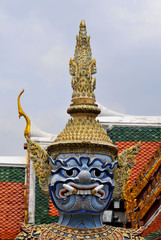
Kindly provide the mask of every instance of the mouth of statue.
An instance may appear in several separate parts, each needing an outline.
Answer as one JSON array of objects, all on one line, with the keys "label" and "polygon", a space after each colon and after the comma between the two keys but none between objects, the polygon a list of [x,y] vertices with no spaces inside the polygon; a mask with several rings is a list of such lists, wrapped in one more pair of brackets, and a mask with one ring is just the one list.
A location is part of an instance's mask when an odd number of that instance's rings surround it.
[{"label": "mouth of statue", "polygon": [[79,186],[72,183],[68,184],[63,184],[63,188],[61,190],[60,188],[59,194],[62,198],[66,198],[67,196],[74,195],[84,195],[82,196],[88,195],[92,195],[98,197],[102,199],[105,197],[105,192],[102,188],[105,186],[103,184],[99,185],[100,184],[96,184],[89,186]]}]

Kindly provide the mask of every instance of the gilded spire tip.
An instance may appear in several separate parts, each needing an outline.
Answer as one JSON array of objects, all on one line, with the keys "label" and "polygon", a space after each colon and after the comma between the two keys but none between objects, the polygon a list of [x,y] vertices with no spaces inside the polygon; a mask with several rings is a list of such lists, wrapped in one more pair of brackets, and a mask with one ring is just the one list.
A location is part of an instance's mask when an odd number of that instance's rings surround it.
[{"label": "gilded spire tip", "polygon": [[85,20],[81,20],[80,25],[80,29],[82,27],[86,28],[86,25]]}]

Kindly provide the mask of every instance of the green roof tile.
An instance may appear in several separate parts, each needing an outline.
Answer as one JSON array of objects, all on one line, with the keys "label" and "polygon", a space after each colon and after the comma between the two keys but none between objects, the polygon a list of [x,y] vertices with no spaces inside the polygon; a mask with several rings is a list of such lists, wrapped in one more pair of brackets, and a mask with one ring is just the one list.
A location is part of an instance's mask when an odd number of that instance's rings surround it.
[{"label": "green roof tile", "polygon": [[25,183],[25,170],[24,168],[20,168],[4,167],[0,167],[0,182],[15,182],[20,183],[18,182]]},{"label": "green roof tile", "polygon": [[161,128],[157,128],[139,127],[114,127],[107,133],[109,137],[110,137],[113,142],[120,141],[118,142],[125,141],[135,141],[135,142],[139,141],[143,141],[148,142],[148,141],[153,142],[157,142],[161,141]]},{"label": "green roof tile", "polygon": [[49,196],[44,195],[41,191],[41,187],[40,189],[38,178],[36,177],[35,195],[35,224],[48,224],[59,221],[58,220],[58,216],[53,216],[49,215]]}]

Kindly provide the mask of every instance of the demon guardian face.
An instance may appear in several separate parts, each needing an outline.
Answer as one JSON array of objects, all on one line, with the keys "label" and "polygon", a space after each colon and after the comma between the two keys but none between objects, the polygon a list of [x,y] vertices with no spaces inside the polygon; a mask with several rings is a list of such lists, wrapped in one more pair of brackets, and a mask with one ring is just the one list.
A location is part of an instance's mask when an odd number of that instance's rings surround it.
[{"label": "demon guardian face", "polygon": [[114,185],[113,176],[113,172],[117,162],[112,162],[112,158],[110,156],[98,154],[73,154],[59,154],[54,160],[50,157],[50,161],[52,165],[52,170],[51,172],[49,189],[51,198],[53,203],[58,210],[63,213],[67,213],[71,214],[76,213],[99,214],[105,210],[109,204],[112,196]]}]

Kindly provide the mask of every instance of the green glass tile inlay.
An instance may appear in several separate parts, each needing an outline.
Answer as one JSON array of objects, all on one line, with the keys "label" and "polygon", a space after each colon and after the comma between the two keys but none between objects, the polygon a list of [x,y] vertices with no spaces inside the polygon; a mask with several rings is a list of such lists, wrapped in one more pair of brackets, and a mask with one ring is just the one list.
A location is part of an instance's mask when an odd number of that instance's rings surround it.
[{"label": "green glass tile inlay", "polygon": [[35,194],[35,224],[48,224],[59,221],[58,220],[58,216],[52,216],[48,214],[49,212],[49,196],[44,195],[41,191],[41,189],[39,185],[38,178],[36,177]]},{"label": "green glass tile inlay", "polygon": [[153,142],[157,142],[161,141],[161,128],[157,128],[139,127],[115,127],[108,131],[107,133],[110,138],[113,142],[120,141],[118,142],[125,141],[123,142],[129,141],[133,141],[137,142],[138,141]]},{"label": "green glass tile inlay", "polygon": [[0,167],[0,182],[10,182],[25,183],[25,170],[24,168],[8,167]]}]

